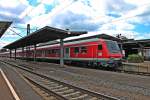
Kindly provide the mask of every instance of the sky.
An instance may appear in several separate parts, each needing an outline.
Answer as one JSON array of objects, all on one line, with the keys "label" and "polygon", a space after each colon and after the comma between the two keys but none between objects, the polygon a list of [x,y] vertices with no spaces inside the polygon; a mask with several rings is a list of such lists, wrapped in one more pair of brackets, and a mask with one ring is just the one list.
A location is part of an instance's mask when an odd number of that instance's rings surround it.
[{"label": "sky", "polygon": [[88,34],[80,36],[83,37],[88,36],[105,33],[109,35],[116,36],[117,34],[121,34],[122,36],[126,36],[127,38],[142,39],[150,39],[150,0],[0,0],[0,21],[12,21],[13,23],[11,26],[2,37],[0,40],[0,48],[8,44],[21,38],[22,37],[26,36],[26,28],[27,24],[30,24],[31,28],[31,33],[45,26],[49,26],[64,29],[68,29],[74,31],[88,31]]}]

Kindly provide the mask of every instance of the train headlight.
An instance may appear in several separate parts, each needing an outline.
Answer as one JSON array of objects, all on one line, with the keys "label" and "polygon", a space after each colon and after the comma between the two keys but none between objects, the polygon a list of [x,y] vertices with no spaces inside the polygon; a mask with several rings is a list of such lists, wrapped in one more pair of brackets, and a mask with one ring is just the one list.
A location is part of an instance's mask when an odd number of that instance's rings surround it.
[{"label": "train headlight", "polygon": [[102,52],[100,52],[99,51],[98,56],[102,56]]}]

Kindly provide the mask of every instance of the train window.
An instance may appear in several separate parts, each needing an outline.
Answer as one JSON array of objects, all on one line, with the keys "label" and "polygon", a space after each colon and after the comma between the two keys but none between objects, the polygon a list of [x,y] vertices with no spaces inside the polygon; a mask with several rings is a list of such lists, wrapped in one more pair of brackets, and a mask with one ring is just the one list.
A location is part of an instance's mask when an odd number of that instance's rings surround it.
[{"label": "train window", "polygon": [[98,46],[98,50],[102,50],[102,45],[100,43]]},{"label": "train window", "polygon": [[58,54],[60,54],[60,49],[55,49],[55,53]]},{"label": "train window", "polygon": [[48,50],[48,54],[52,54],[52,50]]},{"label": "train window", "polygon": [[[37,51],[36,54],[38,55],[42,54],[42,51]],[[29,51],[28,53],[30,53]]]},{"label": "train window", "polygon": [[55,49],[52,49],[51,52],[53,55],[55,53]]},{"label": "train window", "polygon": [[85,47],[81,47],[81,53],[87,53],[87,48]]},{"label": "train window", "polygon": [[60,54],[60,50],[58,49],[53,49],[49,52],[51,52],[51,54]]},{"label": "train window", "polygon": [[74,53],[79,53],[79,47],[75,47],[74,49]]}]

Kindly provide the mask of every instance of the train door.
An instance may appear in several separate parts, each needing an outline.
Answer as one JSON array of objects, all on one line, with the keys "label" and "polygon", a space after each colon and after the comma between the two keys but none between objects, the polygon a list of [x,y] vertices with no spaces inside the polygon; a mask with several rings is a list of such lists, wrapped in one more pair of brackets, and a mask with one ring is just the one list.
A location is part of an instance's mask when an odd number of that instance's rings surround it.
[{"label": "train door", "polygon": [[69,58],[70,56],[70,50],[67,46],[67,48],[65,48],[64,58]]},{"label": "train door", "polygon": [[45,50],[42,50],[42,56],[44,59],[45,55]]},{"label": "train door", "polygon": [[103,47],[102,49],[102,44],[98,44],[97,50],[97,54],[95,55],[97,55],[97,59],[100,58],[102,58],[102,51]]}]

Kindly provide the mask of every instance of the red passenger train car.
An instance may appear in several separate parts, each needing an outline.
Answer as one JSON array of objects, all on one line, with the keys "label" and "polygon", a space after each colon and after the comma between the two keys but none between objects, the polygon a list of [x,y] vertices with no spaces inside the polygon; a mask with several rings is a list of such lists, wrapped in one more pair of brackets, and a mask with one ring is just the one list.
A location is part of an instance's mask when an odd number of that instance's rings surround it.
[{"label": "red passenger train car", "polygon": [[[116,68],[120,66],[121,64],[122,55],[120,51],[119,47],[116,41],[102,39],[100,38],[91,38],[93,39],[88,39],[76,41],[68,42],[69,43],[64,43],[64,57],[65,63],[73,64],[80,63],[78,64],[83,64],[89,66],[105,67],[112,68]],[[36,56],[37,59],[42,59],[59,61],[60,55],[60,45],[58,44],[54,44],[56,45],[49,45],[41,46],[37,47]],[[29,58],[33,58],[34,56],[34,51],[31,47],[30,51],[27,52],[27,54]],[[17,53],[17,57],[21,58],[22,56],[25,55],[26,55],[24,51],[24,54],[23,54],[22,51],[23,50],[18,50]]]}]

